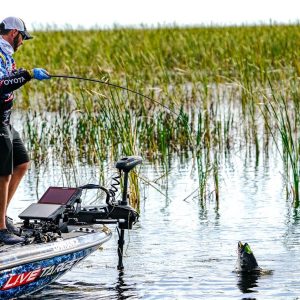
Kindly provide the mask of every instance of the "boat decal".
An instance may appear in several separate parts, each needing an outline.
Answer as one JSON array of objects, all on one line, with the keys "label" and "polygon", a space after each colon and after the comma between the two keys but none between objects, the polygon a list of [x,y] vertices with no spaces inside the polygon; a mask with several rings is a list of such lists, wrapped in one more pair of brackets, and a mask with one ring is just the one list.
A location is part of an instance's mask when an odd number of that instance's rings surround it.
[{"label": "boat decal", "polygon": [[11,299],[30,294],[42,288],[55,280],[61,276],[67,271],[73,268],[76,264],[99,248],[95,246],[86,249],[67,254],[22,265],[12,268],[8,268],[0,273],[0,299]]},{"label": "boat decal", "polygon": [[5,290],[13,288],[26,284],[30,283],[34,281],[38,278],[41,273],[41,269],[31,271],[20,274],[16,274],[16,275],[11,274],[9,278],[2,288],[1,289],[1,290]]},{"label": "boat decal", "polygon": [[54,251],[63,251],[68,249],[73,248],[79,245],[79,240],[77,239],[70,239],[72,240],[67,240],[55,243],[54,243],[53,247],[52,247]]},{"label": "boat decal", "polygon": [[79,258],[72,260],[68,261],[58,264],[51,265],[46,267],[37,269],[19,274],[11,274],[7,281],[0,290],[5,290],[9,289],[30,283],[34,281],[43,277],[56,275],[57,273],[64,272],[70,269],[78,262],[83,258]]}]

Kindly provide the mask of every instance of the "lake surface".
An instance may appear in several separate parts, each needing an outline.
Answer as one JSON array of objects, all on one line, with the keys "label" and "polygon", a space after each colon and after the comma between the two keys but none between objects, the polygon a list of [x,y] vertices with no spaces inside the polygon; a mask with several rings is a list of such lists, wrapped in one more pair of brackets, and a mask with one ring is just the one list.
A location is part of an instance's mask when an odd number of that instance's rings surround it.
[{"label": "lake surface", "polygon": [[[168,181],[158,181],[161,192],[140,180],[141,194],[140,220],[136,227],[126,235],[126,254],[124,260],[125,271],[120,275],[117,269],[117,234],[112,226],[114,237],[99,250],[62,277],[59,281],[29,299],[184,299],[300,299],[300,236],[299,213],[292,208],[292,204],[286,197],[281,173],[282,167],[280,160],[275,151],[267,158],[262,156],[258,164],[241,152],[235,153],[222,162],[220,172],[220,199],[218,208],[213,197],[207,199],[204,205],[199,200],[196,193],[186,199],[197,187],[198,178],[192,159],[181,162],[175,157],[171,164]],[[274,274],[245,279],[232,272],[235,268],[238,241],[248,242],[252,249],[260,266],[265,269],[272,270]],[[9,210],[10,214],[15,217],[30,203],[36,200],[35,194],[37,173],[32,168],[22,183]],[[61,185],[62,180],[60,167],[54,167],[39,174],[39,190],[41,195],[49,185]],[[152,180],[160,177],[164,171],[162,167],[156,166],[145,161],[140,170],[142,176]],[[78,175],[82,183],[95,182],[98,168],[83,167],[78,169]],[[86,199],[85,204],[94,201]]]}]

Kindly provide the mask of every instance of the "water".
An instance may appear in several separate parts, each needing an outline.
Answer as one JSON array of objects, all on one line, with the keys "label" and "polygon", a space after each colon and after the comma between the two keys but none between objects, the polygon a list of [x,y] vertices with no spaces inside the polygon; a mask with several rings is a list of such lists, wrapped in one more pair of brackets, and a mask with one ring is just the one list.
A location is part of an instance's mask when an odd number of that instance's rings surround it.
[{"label": "water", "polygon": [[[122,275],[117,270],[117,234],[97,252],[89,257],[51,286],[29,299],[200,299],[300,299],[300,237],[299,214],[292,209],[292,204],[286,200],[281,172],[282,166],[275,153],[271,159],[262,159],[257,166],[254,161],[240,154],[234,155],[223,164],[220,173],[220,201],[218,209],[214,198],[208,199],[203,206],[195,195],[186,198],[197,186],[197,175],[190,161],[180,163],[174,158],[167,183],[160,180],[162,191],[167,197],[145,183],[141,183],[142,198],[140,223],[126,236],[126,254],[124,260],[125,269]],[[273,274],[244,279],[233,273],[237,255],[237,244],[239,240],[250,244],[260,266],[264,269],[273,270]],[[10,208],[10,214],[15,216],[34,199],[36,174],[32,169],[21,185]],[[145,162],[140,170],[143,176],[153,180],[163,174],[163,169]],[[41,191],[57,180],[57,174],[62,170],[54,168],[50,171],[45,171],[40,184]],[[82,180],[91,179],[95,176],[95,170],[85,168],[81,176]]]}]

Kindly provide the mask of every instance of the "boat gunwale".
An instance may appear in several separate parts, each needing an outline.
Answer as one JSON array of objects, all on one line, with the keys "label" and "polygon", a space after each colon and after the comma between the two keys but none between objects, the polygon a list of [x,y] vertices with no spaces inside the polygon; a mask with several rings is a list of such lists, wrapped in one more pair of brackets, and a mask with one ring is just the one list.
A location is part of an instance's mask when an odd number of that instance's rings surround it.
[{"label": "boat gunwale", "polygon": [[[91,233],[87,233],[86,236],[89,236],[98,234],[105,235],[101,240],[92,241],[87,244],[80,245],[76,246],[78,247],[59,250],[51,249],[50,247],[56,245],[54,244],[58,242],[52,242],[44,244],[43,246],[49,245],[50,249],[45,249],[44,251],[53,250],[48,254],[44,252],[36,255],[31,253],[25,257],[20,259],[17,258],[13,260],[11,260],[6,263],[1,262],[0,269],[0,274],[12,268],[22,265],[52,258],[63,255],[69,254],[73,252],[77,252],[86,249],[94,247],[98,245],[100,246],[111,238],[112,234],[111,230],[104,231]],[[75,239],[77,239],[84,236],[76,236],[78,237],[73,237],[59,242],[69,241]],[[25,245],[18,248],[27,247]]]}]

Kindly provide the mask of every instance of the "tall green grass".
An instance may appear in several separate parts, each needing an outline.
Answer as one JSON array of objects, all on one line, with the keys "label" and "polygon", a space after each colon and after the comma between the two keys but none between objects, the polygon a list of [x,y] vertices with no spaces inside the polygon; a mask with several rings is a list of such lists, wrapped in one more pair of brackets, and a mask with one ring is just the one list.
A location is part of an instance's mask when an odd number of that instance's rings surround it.
[{"label": "tall green grass", "polygon": [[[268,151],[269,144],[275,141],[272,137],[280,135],[282,139],[286,174],[299,174],[299,150],[298,141],[299,115],[294,113],[295,123],[291,124],[290,107],[299,109],[300,41],[300,25],[283,26],[271,25],[269,26],[215,27],[193,28],[124,29],[77,31],[56,31],[34,32],[35,40],[25,43],[24,48],[15,55],[19,65],[25,68],[40,66],[45,68],[52,74],[74,75],[105,80],[131,88],[153,98],[155,102],[122,90],[92,83],[72,80],[55,79],[45,82],[31,82],[21,90],[16,107],[27,111],[24,132],[32,158],[37,165],[47,163],[49,156],[67,165],[72,165],[78,160],[88,164],[100,164],[104,161],[117,159],[121,155],[139,154],[150,160],[159,160],[168,174],[170,157],[175,153],[188,156],[196,161],[199,181],[199,197],[203,202],[212,189],[218,202],[221,197],[219,190],[219,167],[234,150],[245,149],[258,163],[262,154]],[[280,101],[273,100],[261,110],[260,101],[270,98],[269,92],[270,80],[274,90],[285,89]],[[299,186],[296,175],[292,180],[294,200],[299,202]]]},{"label": "tall green grass", "polygon": [[299,190],[300,170],[300,151],[299,116],[299,102],[298,98],[293,101],[290,100],[291,95],[295,96],[296,92],[294,83],[288,84],[289,88],[289,92],[287,93],[282,90],[274,90],[272,84],[270,84],[270,93],[269,97],[265,96],[263,106],[261,109],[267,125],[272,135],[275,144],[279,152],[283,162],[285,179],[286,180],[287,194],[292,194],[292,198],[294,201],[294,206],[299,208],[300,198]]}]

